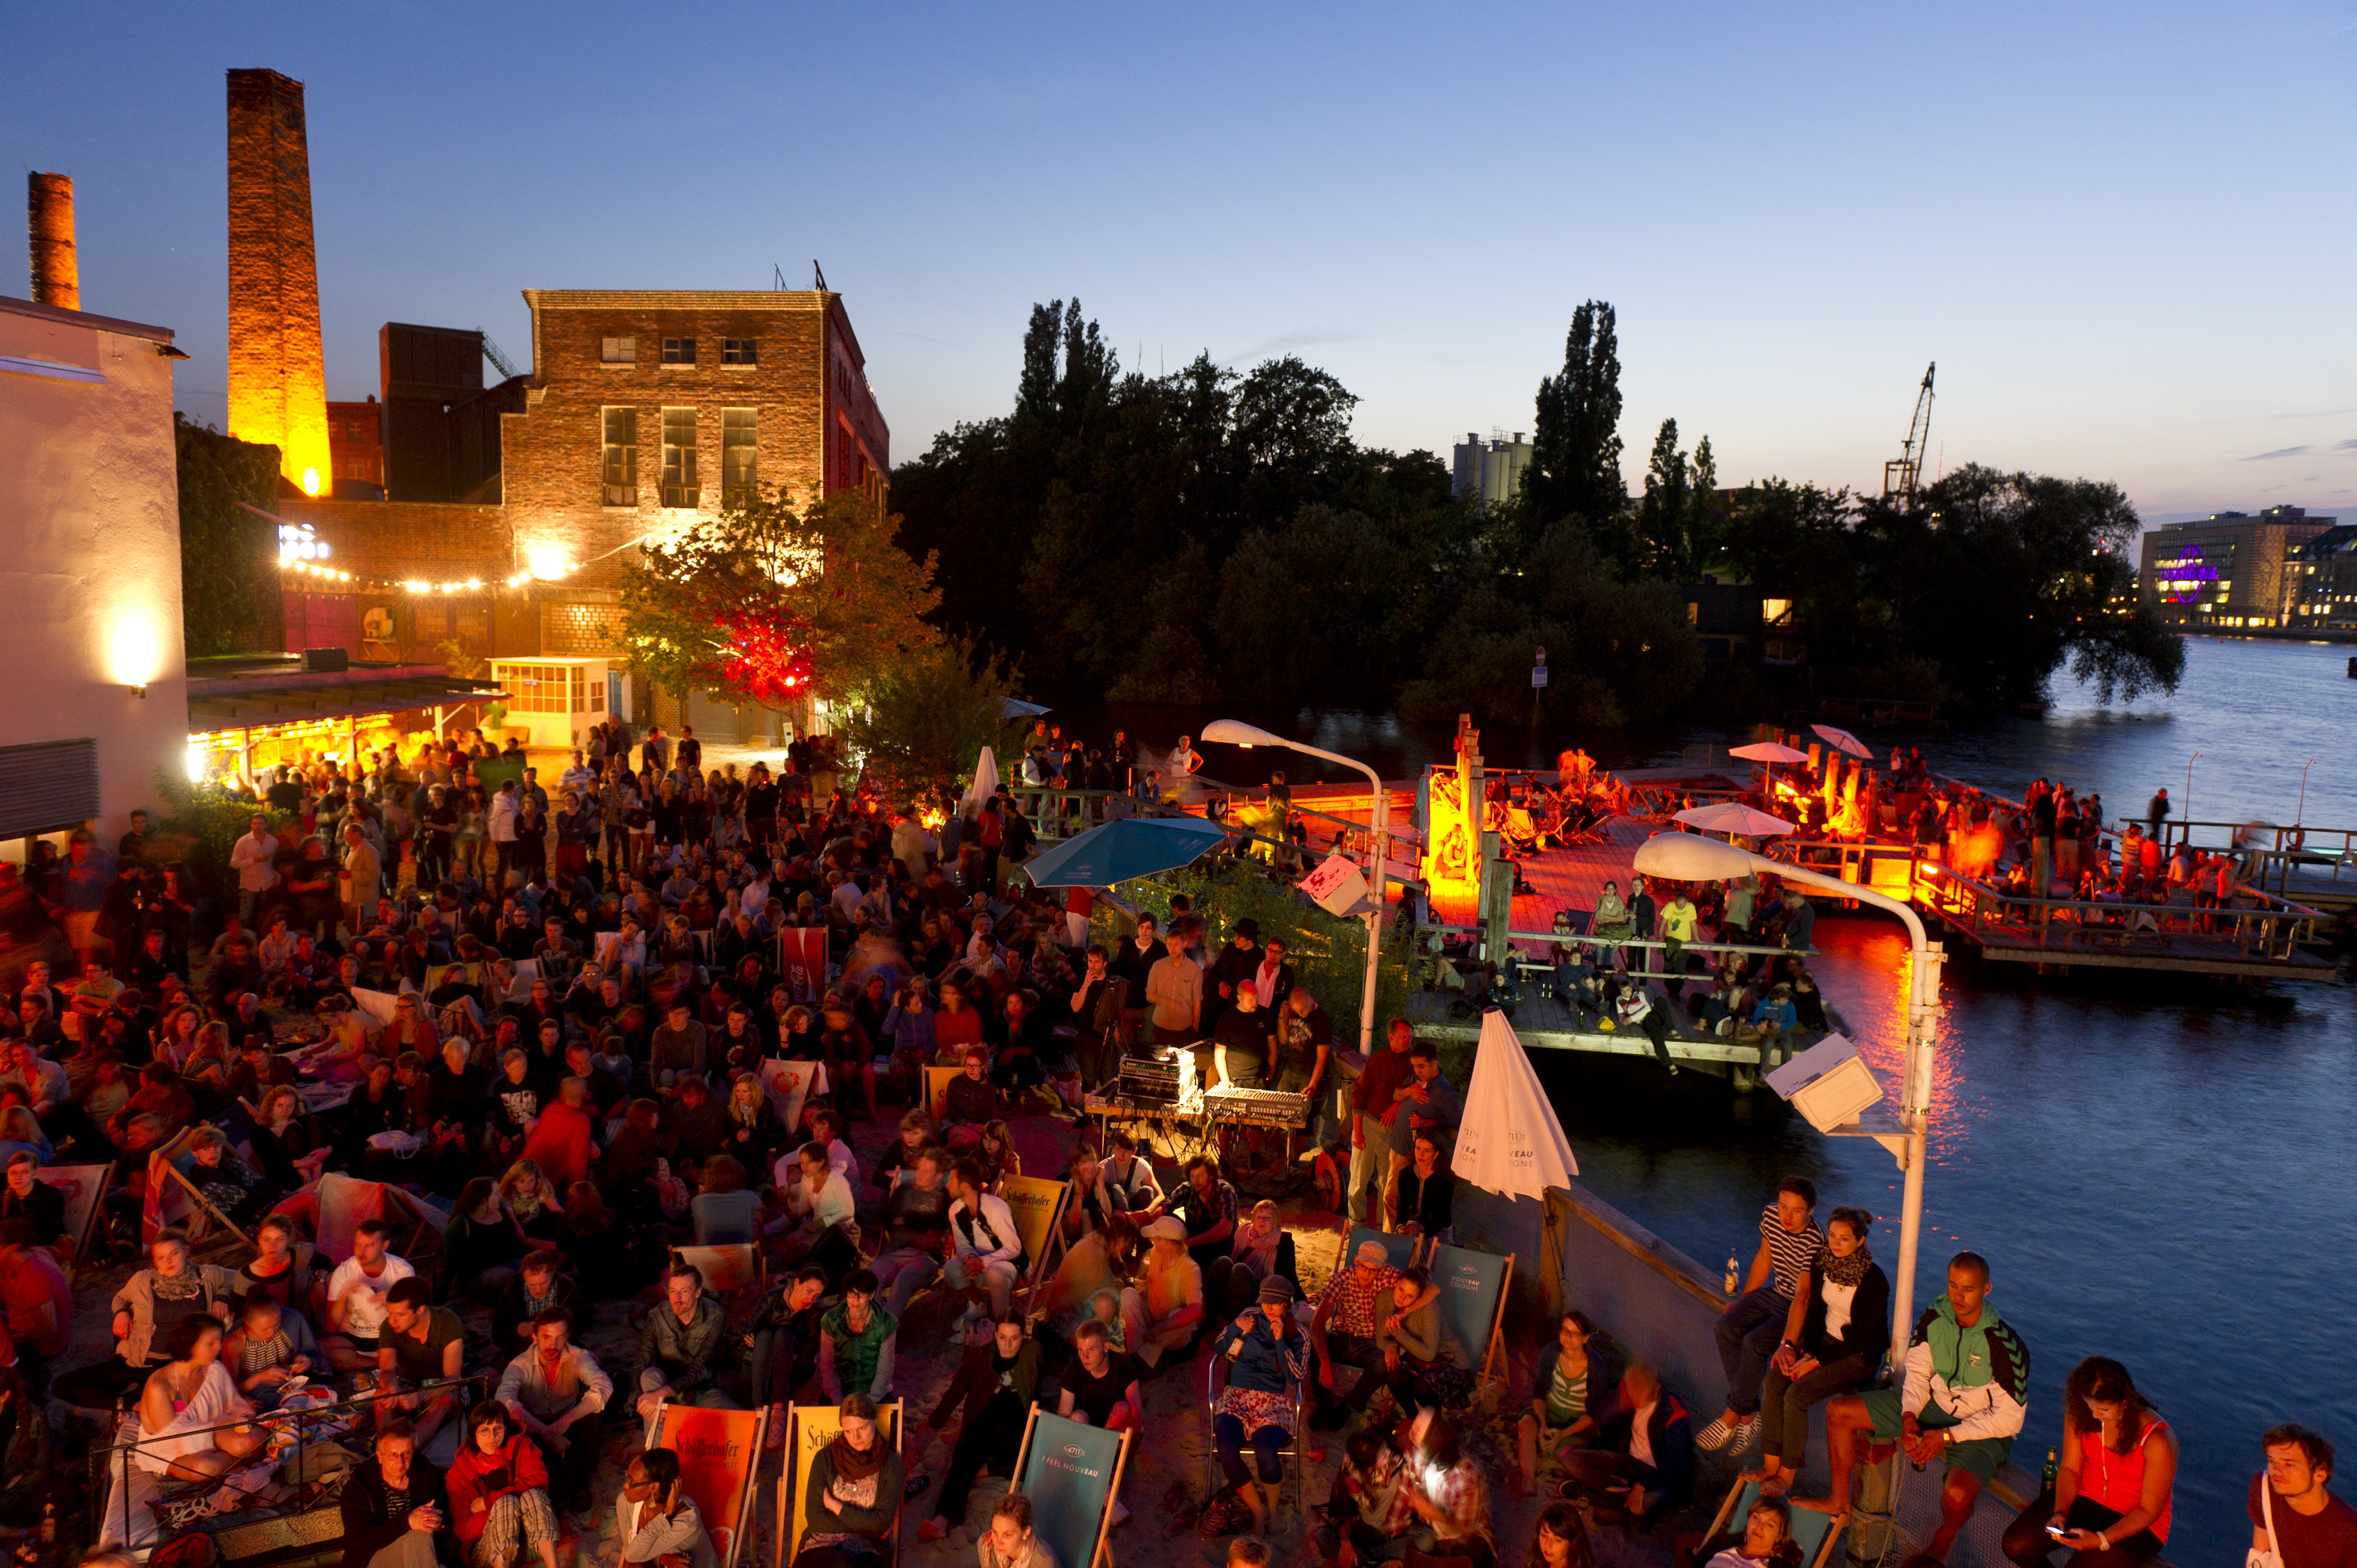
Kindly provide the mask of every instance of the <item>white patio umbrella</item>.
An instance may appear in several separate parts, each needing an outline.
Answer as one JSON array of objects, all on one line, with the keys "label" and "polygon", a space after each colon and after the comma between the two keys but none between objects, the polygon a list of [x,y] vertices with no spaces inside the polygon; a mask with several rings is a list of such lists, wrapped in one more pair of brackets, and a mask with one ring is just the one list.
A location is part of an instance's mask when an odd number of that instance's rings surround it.
[{"label": "white patio umbrella", "polygon": [[1676,813],[1673,820],[1705,832],[1724,833],[1744,838],[1760,838],[1787,834],[1796,831],[1796,825],[1733,801],[1692,808]]},{"label": "white patio umbrella", "polygon": [[1510,1197],[1543,1197],[1547,1187],[1563,1186],[1579,1173],[1571,1148],[1525,1051],[1501,1012],[1486,1013],[1452,1160],[1452,1172],[1476,1187]]},{"label": "white patio umbrella", "polygon": [[1871,760],[1876,754],[1851,733],[1837,727],[1822,724],[1815,724],[1811,726],[1813,733],[1839,751],[1855,757]]},{"label": "white patio umbrella", "polygon": [[1000,780],[993,748],[985,745],[980,750],[972,782],[960,801],[959,810],[961,815],[996,794]]},{"label": "white patio umbrella", "polygon": [[1772,768],[1777,763],[1794,764],[1807,762],[1808,753],[1772,741],[1762,741],[1729,749],[1728,756],[1764,764],[1766,770],[1765,793],[1772,803]]}]

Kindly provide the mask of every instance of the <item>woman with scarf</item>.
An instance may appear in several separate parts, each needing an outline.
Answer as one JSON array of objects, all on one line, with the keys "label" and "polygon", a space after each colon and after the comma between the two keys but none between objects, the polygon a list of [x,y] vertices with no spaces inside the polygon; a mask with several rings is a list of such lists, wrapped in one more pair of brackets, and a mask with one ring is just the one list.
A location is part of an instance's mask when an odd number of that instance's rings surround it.
[{"label": "woman with scarf", "polygon": [[1213,1258],[1203,1273],[1207,1316],[1216,1318],[1235,1317],[1250,1309],[1262,1283],[1273,1274],[1292,1283],[1299,1295],[1295,1241],[1280,1222],[1277,1205],[1265,1198],[1256,1203],[1234,1232],[1230,1255]]},{"label": "woman with scarf", "polygon": [[1874,1217],[1857,1208],[1835,1208],[1825,1223],[1825,1241],[1792,1304],[1782,1341],[1771,1361],[1763,1390],[1761,1465],[1743,1477],[1760,1483],[1763,1497],[1781,1497],[1805,1464],[1810,1407],[1871,1380],[1889,1345],[1889,1281],[1873,1259],[1867,1240]]},{"label": "woman with scarf", "polygon": [[856,1568],[890,1560],[888,1539],[902,1503],[906,1471],[896,1444],[885,1441],[877,1427],[877,1405],[866,1393],[856,1392],[845,1395],[839,1407],[842,1432],[813,1457],[802,1498],[804,1532],[794,1560],[794,1568]]}]

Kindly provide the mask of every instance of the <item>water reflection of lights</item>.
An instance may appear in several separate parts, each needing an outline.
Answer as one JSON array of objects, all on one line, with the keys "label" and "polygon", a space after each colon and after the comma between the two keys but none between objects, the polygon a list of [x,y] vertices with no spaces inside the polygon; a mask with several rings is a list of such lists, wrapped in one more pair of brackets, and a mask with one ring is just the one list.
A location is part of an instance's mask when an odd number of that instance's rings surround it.
[{"label": "water reflection of lights", "polygon": [[[1843,921],[1839,949],[1823,948],[1811,965],[1832,1008],[1847,1026],[1846,1033],[1894,1101],[1902,1078],[1910,952],[1906,934],[1895,923]],[[1954,1011],[1946,1004],[1953,976],[1943,976],[1943,1004],[1939,1017],[1929,1110],[1928,1150],[1933,1166],[1945,1165],[1959,1155],[1972,1123],[1986,1112],[1983,1097],[1966,1094],[1962,1040],[1954,1028]],[[1821,921],[1820,939],[1831,934]]]}]

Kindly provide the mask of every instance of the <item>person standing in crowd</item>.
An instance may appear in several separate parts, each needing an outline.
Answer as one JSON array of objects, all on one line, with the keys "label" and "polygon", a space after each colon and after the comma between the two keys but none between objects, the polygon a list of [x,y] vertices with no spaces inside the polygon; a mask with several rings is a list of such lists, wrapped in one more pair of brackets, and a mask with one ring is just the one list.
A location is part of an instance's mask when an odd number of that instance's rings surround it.
[{"label": "person standing in crowd", "polygon": [[2334,1446],[2319,1433],[2298,1423],[2285,1423],[2270,1428],[2261,1439],[2266,1467],[2250,1484],[2245,1505],[2253,1530],[2252,1551],[2272,1552],[2279,1568],[2357,1568],[2357,1509],[2328,1490],[2335,1456]]},{"label": "person standing in crowd", "polygon": [[1877,1443],[1897,1442],[1911,1464],[1945,1463],[1941,1522],[1921,1555],[1943,1563],[1984,1490],[2007,1458],[2026,1415],[2030,1356],[2019,1336],[1988,1304],[1991,1271],[1980,1254],[1963,1251],[1947,1266],[1947,1291],[1921,1315],[1911,1335],[1900,1385],[1839,1396],[1826,1406],[1832,1487],[1825,1499],[1792,1499],[1797,1507],[1846,1518],[1859,1436],[1868,1433]]},{"label": "person standing in crowd", "polygon": [[2004,1532],[2001,1550],[2018,1568],[2043,1568],[2057,1544],[2072,1551],[2071,1568],[2132,1568],[2159,1556],[2169,1533],[2179,1452],[2175,1436],[2136,1390],[2125,1366],[2110,1358],[2089,1357],[2072,1371],[2063,1390],[2063,1440],[2055,1483],[2028,1505]]},{"label": "person standing in crowd", "polygon": [[1794,1176],[1781,1182],[1775,1200],[1763,1208],[1759,1224],[1760,1244],[1748,1273],[1744,1291],[1722,1316],[1716,1331],[1720,1358],[1727,1375],[1727,1401],[1722,1415],[1696,1435],[1695,1444],[1706,1450],[1730,1448],[1738,1454],[1749,1448],[1758,1431],[1762,1382],[1769,1363],[1778,1348],[1797,1292],[1826,1240],[1813,1217],[1816,1194],[1813,1182]]},{"label": "person standing in crowd", "polygon": [[1414,1032],[1408,1020],[1395,1017],[1386,1026],[1386,1047],[1374,1052],[1360,1073],[1353,1100],[1358,1123],[1353,1136],[1350,1189],[1351,1218],[1357,1223],[1379,1224],[1380,1207],[1388,1174],[1389,1133],[1412,1071],[1408,1061]]}]

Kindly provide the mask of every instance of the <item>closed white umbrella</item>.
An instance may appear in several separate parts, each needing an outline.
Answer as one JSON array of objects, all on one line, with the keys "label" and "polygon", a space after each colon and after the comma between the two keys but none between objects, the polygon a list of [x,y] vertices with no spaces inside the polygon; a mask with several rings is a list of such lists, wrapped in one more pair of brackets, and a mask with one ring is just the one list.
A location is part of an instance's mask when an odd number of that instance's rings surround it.
[{"label": "closed white umbrella", "polygon": [[1795,824],[1732,801],[1688,809],[1676,813],[1673,820],[1701,832],[1725,833],[1746,838],[1760,838],[1788,834],[1797,830]]},{"label": "closed white umbrella", "polygon": [[1452,1158],[1452,1172],[1476,1187],[1502,1195],[1543,1199],[1547,1187],[1563,1186],[1578,1174],[1574,1155],[1525,1051],[1502,1013],[1493,1010],[1484,1015],[1475,1064]]},{"label": "closed white umbrella", "polygon": [[980,751],[972,783],[959,802],[961,816],[994,796],[998,789],[1000,779],[993,748],[985,745]]}]

